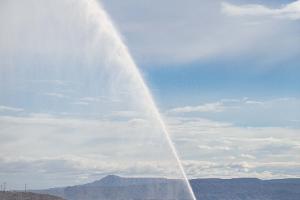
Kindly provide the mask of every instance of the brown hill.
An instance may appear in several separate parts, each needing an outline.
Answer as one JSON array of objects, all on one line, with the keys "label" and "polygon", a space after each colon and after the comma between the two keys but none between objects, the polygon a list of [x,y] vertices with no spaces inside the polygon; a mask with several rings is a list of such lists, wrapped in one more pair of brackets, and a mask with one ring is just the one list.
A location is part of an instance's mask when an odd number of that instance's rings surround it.
[{"label": "brown hill", "polygon": [[51,195],[43,194],[38,194],[30,192],[12,192],[9,191],[5,192],[0,192],[0,200],[63,200],[62,198]]}]

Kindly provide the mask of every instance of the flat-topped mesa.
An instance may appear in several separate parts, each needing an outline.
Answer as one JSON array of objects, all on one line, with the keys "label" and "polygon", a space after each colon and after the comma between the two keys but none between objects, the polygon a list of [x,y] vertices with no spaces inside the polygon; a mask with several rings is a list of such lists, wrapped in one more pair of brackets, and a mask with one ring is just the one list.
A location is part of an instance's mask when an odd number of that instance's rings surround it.
[{"label": "flat-topped mesa", "polygon": [[158,184],[167,184],[171,182],[177,182],[175,181],[182,183],[182,180],[178,179],[169,179],[165,178],[145,177],[125,177],[114,175],[107,175],[101,179],[93,182],[91,183],[86,184],[86,186],[103,186],[107,187],[122,186],[139,185]]}]

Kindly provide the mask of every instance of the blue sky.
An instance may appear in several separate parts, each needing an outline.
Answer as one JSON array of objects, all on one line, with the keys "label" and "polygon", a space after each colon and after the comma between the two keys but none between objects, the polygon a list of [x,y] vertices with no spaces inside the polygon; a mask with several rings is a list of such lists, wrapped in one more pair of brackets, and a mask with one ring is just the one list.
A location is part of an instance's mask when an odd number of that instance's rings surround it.
[{"label": "blue sky", "polygon": [[[127,42],[129,47],[153,90],[162,91],[156,96],[166,98],[166,94],[186,95],[201,94],[204,99],[217,93],[224,96],[248,96],[260,98],[286,96],[298,96],[299,52],[298,42],[299,20],[286,19],[264,16],[232,16],[222,13],[222,2],[192,1],[185,3],[174,1],[170,2],[164,1],[159,9],[154,2],[140,3],[133,1],[122,3],[108,2],[104,1],[104,5],[108,9]],[[230,1],[230,3],[242,6],[257,3],[261,6],[269,6],[274,9],[282,7],[284,3],[293,3],[286,1],[250,1]],[[204,51],[211,48],[211,52]],[[137,10],[133,15],[132,10]]]},{"label": "blue sky", "polygon": [[[103,1],[104,5],[109,11],[123,35],[145,78],[152,90],[162,112],[176,106],[196,106],[200,104],[218,101],[222,99],[238,99],[247,98],[258,101],[267,101],[280,98],[299,98],[299,41],[299,2],[295,1],[236,1],[195,1],[183,2],[177,1],[151,2],[143,3],[136,1],[131,1],[124,3],[119,3],[112,1]],[[299,108],[289,108],[287,101],[286,107],[277,111],[277,115],[295,112],[292,116],[298,116]],[[274,119],[274,112],[270,112],[270,116],[264,116],[275,122],[264,125],[275,125],[279,121]],[[253,125],[246,116],[244,124]],[[159,9],[156,4],[160,4]]]},{"label": "blue sky", "polygon": [[[217,177],[225,178],[238,177],[280,178],[299,177],[300,127],[300,56],[300,1],[259,1],[233,0],[223,1],[195,0],[185,1],[131,0],[126,1],[112,0],[102,0],[103,5],[132,55],[150,90],[166,123],[188,176],[192,178]],[[178,172],[174,158],[152,112],[151,103],[125,47],[106,16],[94,1],[44,1],[30,0],[26,3],[11,0],[0,6],[0,57],[0,136],[0,180],[5,179],[13,188],[23,188],[22,180],[32,179],[31,186],[36,188],[85,183],[112,173],[130,176],[176,176]]]},{"label": "blue sky", "polygon": [[156,96],[161,97],[160,101],[166,100],[166,106],[170,105],[170,102],[173,98],[168,99],[168,94],[172,97],[177,96],[190,96],[185,100],[188,102],[172,102],[175,103],[194,103],[198,100],[203,99],[204,101],[221,98],[247,97],[256,98],[270,98],[286,96],[293,96],[298,97],[299,95],[298,91],[299,79],[298,80],[299,71],[296,60],[286,66],[282,67],[282,63],[272,69],[262,70],[257,69],[260,64],[242,61],[227,61],[214,61],[203,63],[196,63],[179,66],[156,68],[149,68],[145,69],[145,74],[146,78],[157,94]]}]

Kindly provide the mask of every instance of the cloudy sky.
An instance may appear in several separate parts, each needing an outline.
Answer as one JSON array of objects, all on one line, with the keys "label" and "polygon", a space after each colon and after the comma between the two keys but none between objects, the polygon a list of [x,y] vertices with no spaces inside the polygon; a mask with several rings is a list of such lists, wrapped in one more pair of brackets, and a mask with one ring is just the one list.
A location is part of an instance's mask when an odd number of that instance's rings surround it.
[{"label": "cloudy sky", "polygon": [[[300,176],[300,80],[300,34],[300,1],[279,0],[275,2],[258,0],[253,1],[239,0],[216,1],[202,0],[177,1],[139,0],[120,1],[116,0],[103,0],[102,3],[129,50],[149,88],[166,124],[189,178],[203,178],[210,177],[229,178],[234,177],[283,178]],[[25,3],[15,0],[0,3],[0,121],[0,182],[6,181],[13,188],[22,188],[25,180],[31,180],[29,184],[34,188],[40,188],[85,183],[112,173],[128,176],[158,176],[179,177],[181,172],[153,111],[153,104],[140,80],[125,46],[121,44],[119,36],[112,27],[108,18],[93,1],[44,1],[30,0]]]},{"label": "cloudy sky", "polygon": [[166,117],[179,152],[186,163],[188,175],[197,177],[252,176],[264,178],[293,177],[299,177],[299,130],[300,119],[299,82],[300,70],[299,66],[300,42],[299,30],[300,26],[300,1],[281,0],[277,1],[267,1],[257,0],[253,1],[241,0],[215,1],[138,1],[132,0],[121,3],[117,1],[103,1],[104,5],[116,23],[149,85],[160,108]]}]

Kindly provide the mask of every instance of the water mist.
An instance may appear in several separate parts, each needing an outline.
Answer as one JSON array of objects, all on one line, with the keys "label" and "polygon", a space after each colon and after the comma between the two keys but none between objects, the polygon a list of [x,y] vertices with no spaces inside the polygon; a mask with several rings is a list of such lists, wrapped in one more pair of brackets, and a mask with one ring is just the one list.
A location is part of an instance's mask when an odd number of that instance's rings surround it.
[{"label": "water mist", "polygon": [[[5,113],[0,116],[0,123],[7,128],[0,131],[0,136],[10,136],[15,137],[17,142],[1,147],[0,156],[8,162],[31,163],[27,170],[20,169],[19,174],[26,179],[31,179],[35,176],[46,181],[38,183],[36,187],[63,186],[76,182],[80,183],[95,180],[91,174],[100,174],[107,169],[106,175],[114,172],[130,176],[164,176],[182,179],[189,194],[187,198],[196,200],[170,135],[150,92],[128,50],[111,20],[99,2],[95,0],[58,0],[48,1],[30,0],[25,2],[14,0],[3,3],[0,9],[0,23],[2,27],[0,34],[0,73],[0,91],[0,103],[8,105]],[[66,173],[60,168],[52,171],[47,166],[57,166],[61,161],[63,166],[71,166],[72,174]],[[11,182],[20,182],[19,178],[8,175],[3,178],[11,177]],[[35,145],[36,150],[29,147]],[[44,174],[48,169],[50,174]],[[6,154],[2,152],[11,152]]]},{"label": "water mist", "polygon": [[162,118],[152,96],[139,71],[128,50],[122,41],[120,35],[114,27],[111,21],[105,12],[105,11],[95,0],[91,0],[89,3],[90,8],[96,16],[94,17],[99,17],[99,21],[100,19],[104,20],[107,26],[107,30],[111,36],[113,37],[119,47],[117,54],[122,58],[128,69],[133,75],[137,84],[140,85],[145,97],[146,104],[153,113],[154,118],[156,118],[161,127],[162,130],[165,135],[167,141],[169,146],[170,147],[179,167],[188,187],[190,192],[193,199],[196,200],[193,192],[178,155],[175,147],[171,139],[165,123]]}]

